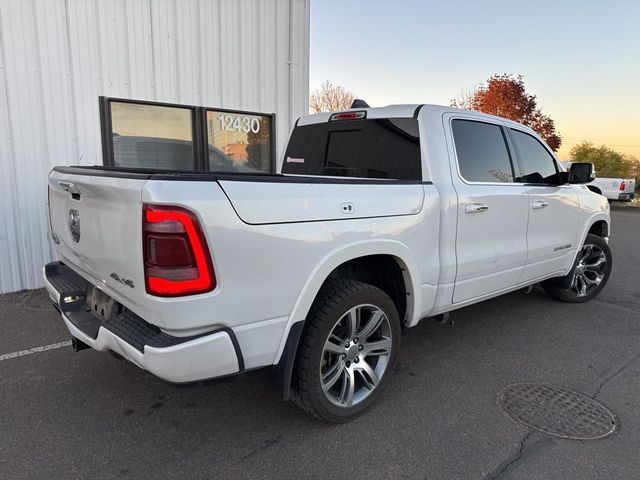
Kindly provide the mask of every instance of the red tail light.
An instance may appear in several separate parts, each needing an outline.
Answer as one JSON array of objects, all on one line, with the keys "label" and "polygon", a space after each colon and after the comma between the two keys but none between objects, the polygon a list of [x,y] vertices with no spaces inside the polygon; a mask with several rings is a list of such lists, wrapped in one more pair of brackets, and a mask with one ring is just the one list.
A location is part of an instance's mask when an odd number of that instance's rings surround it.
[{"label": "red tail light", "polygon": [[624,181],[620,183],[619,189],[620,191],[624,191],[625,189],[625,183]]},{"label": "red tail light", "polygon": [[183,208],[171,206],[143,205],[143,243],[146,292],[152,295],[166,297],[190,295],[208,292],[215,288],[216,281],[208,248],[203,232],[197,219],[193,213]]}]

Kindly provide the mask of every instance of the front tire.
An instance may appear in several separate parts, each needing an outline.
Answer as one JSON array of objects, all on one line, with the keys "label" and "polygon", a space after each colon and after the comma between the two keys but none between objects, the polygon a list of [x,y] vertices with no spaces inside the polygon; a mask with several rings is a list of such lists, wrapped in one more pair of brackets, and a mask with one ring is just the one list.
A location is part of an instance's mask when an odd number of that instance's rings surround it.
[{"label": "front tire", "polygon": [[299,406],[316,417],[328,422],[341,423],[351,420],[369,408],[384,389],[395,366],[400,345],[400,320],[394,303],[386,293],[377,287],[357,281],[341,279],[328,282],[321,290],[312,307],[306,322],[297,356],[292,385],[292,400]]},{"label": "front tire", "polygon": [[[577,256],[574,268],[566,277],[559,279],[553,279],[542,282],[542,286],[548,294],[557,299],[569,303],[581,303],[589,301],[600,293],[608,281],[612,266],[612,255],[609,246],[602,238],[592,234],[588,234],[581,250]],[[566,289],[562,284],[571,285]]]}]

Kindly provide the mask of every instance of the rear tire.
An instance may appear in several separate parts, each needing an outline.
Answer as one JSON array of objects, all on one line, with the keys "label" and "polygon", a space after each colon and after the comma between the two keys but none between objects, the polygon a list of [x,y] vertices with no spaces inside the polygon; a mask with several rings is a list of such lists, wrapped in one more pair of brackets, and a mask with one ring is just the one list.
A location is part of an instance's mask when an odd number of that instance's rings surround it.
[{"label": "rear tire", "polygon": [[322,420],[334,423],[341,423],[349,421],[366,411],[375,401],[386,386],[396,363],[400,344],[401,327],[397,310],[391,298],[381,289],[358,281],[341,279],[328,282],[320,291],[308,315],[298,351],[292,382],[292,400],[304,410]]},{"label": "rear tire", "polygon": [[[584,303],[597,296],[605,286],[609,278],[612,266],[612,255],[609,246],[602,238],[592,234],[588,234],[581,250],[577,256],[574,268],[567,276],[560,279],[553,279],[542,282],[542,286],[547,293],[558,300],[569,303]],[[571,284],[570,288],[564,288],[560,283],[569,282],[569,276],[571,276]]]}]

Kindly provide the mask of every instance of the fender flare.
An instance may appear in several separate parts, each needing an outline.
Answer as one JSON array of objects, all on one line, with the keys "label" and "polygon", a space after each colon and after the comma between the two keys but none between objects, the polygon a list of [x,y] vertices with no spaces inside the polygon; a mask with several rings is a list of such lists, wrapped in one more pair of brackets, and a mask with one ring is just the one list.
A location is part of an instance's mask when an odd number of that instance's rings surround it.
[{"label": "fender flare", "polygon": [[587,222],[585,222],[585,227],[581,233],[577,247],[576,257],[579,252],[579,248],[581,248],[584,242],[589,231],[594,224],[600,221],[604,221],[607,225],[608,234],[610,234],[610,227],[611,229],[610,220],[610,214],[602,212],[597,212],[589,217]]},{"label": "fender flare", "polygon": [[404,277],[407,290],[407,313],[405,319],[406,323],[411,323],[414,318],[420,316],[421,300],[421,289],[419,269],[418,265],[410,251],[405,245],[397,241],[388,239],[378,239],[373,241],[366,240],[344,245],[328,253],[315,266],[298,296],[285,328],[274,362],[278,375],[283,398],[288,400],[289,392],[289,386],[299,340],[306,317],[320,289],[329,275],[338,267],[346,262],[362,257],[373,255],[389,255],[394,257],[399,263]]}]

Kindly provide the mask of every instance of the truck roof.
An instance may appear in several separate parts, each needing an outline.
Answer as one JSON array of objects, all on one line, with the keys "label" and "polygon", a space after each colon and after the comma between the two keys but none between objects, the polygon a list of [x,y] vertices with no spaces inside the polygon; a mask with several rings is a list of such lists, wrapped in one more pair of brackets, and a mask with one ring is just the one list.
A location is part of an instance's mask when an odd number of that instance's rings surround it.
[{"label": "truck roof", "polygon": [[[359,111],[367,111],[367,119],[396,118],[416,118],[419,112],[429,110],[431,114],[438,115],[459,112],[481,119],[505,122],[514,126],[522,127],[534,133],[530,128],[518,123],[505,118],[487,114],[481,112],[461,109],[455,107],[432,104],[398,104],[381,107],[361,108],[354,108],[342,111],[340,112]],[[327,122],[332,114],[337,112],[324,112],[305,116],[298,119],[295,126],[302,126]]]}]

